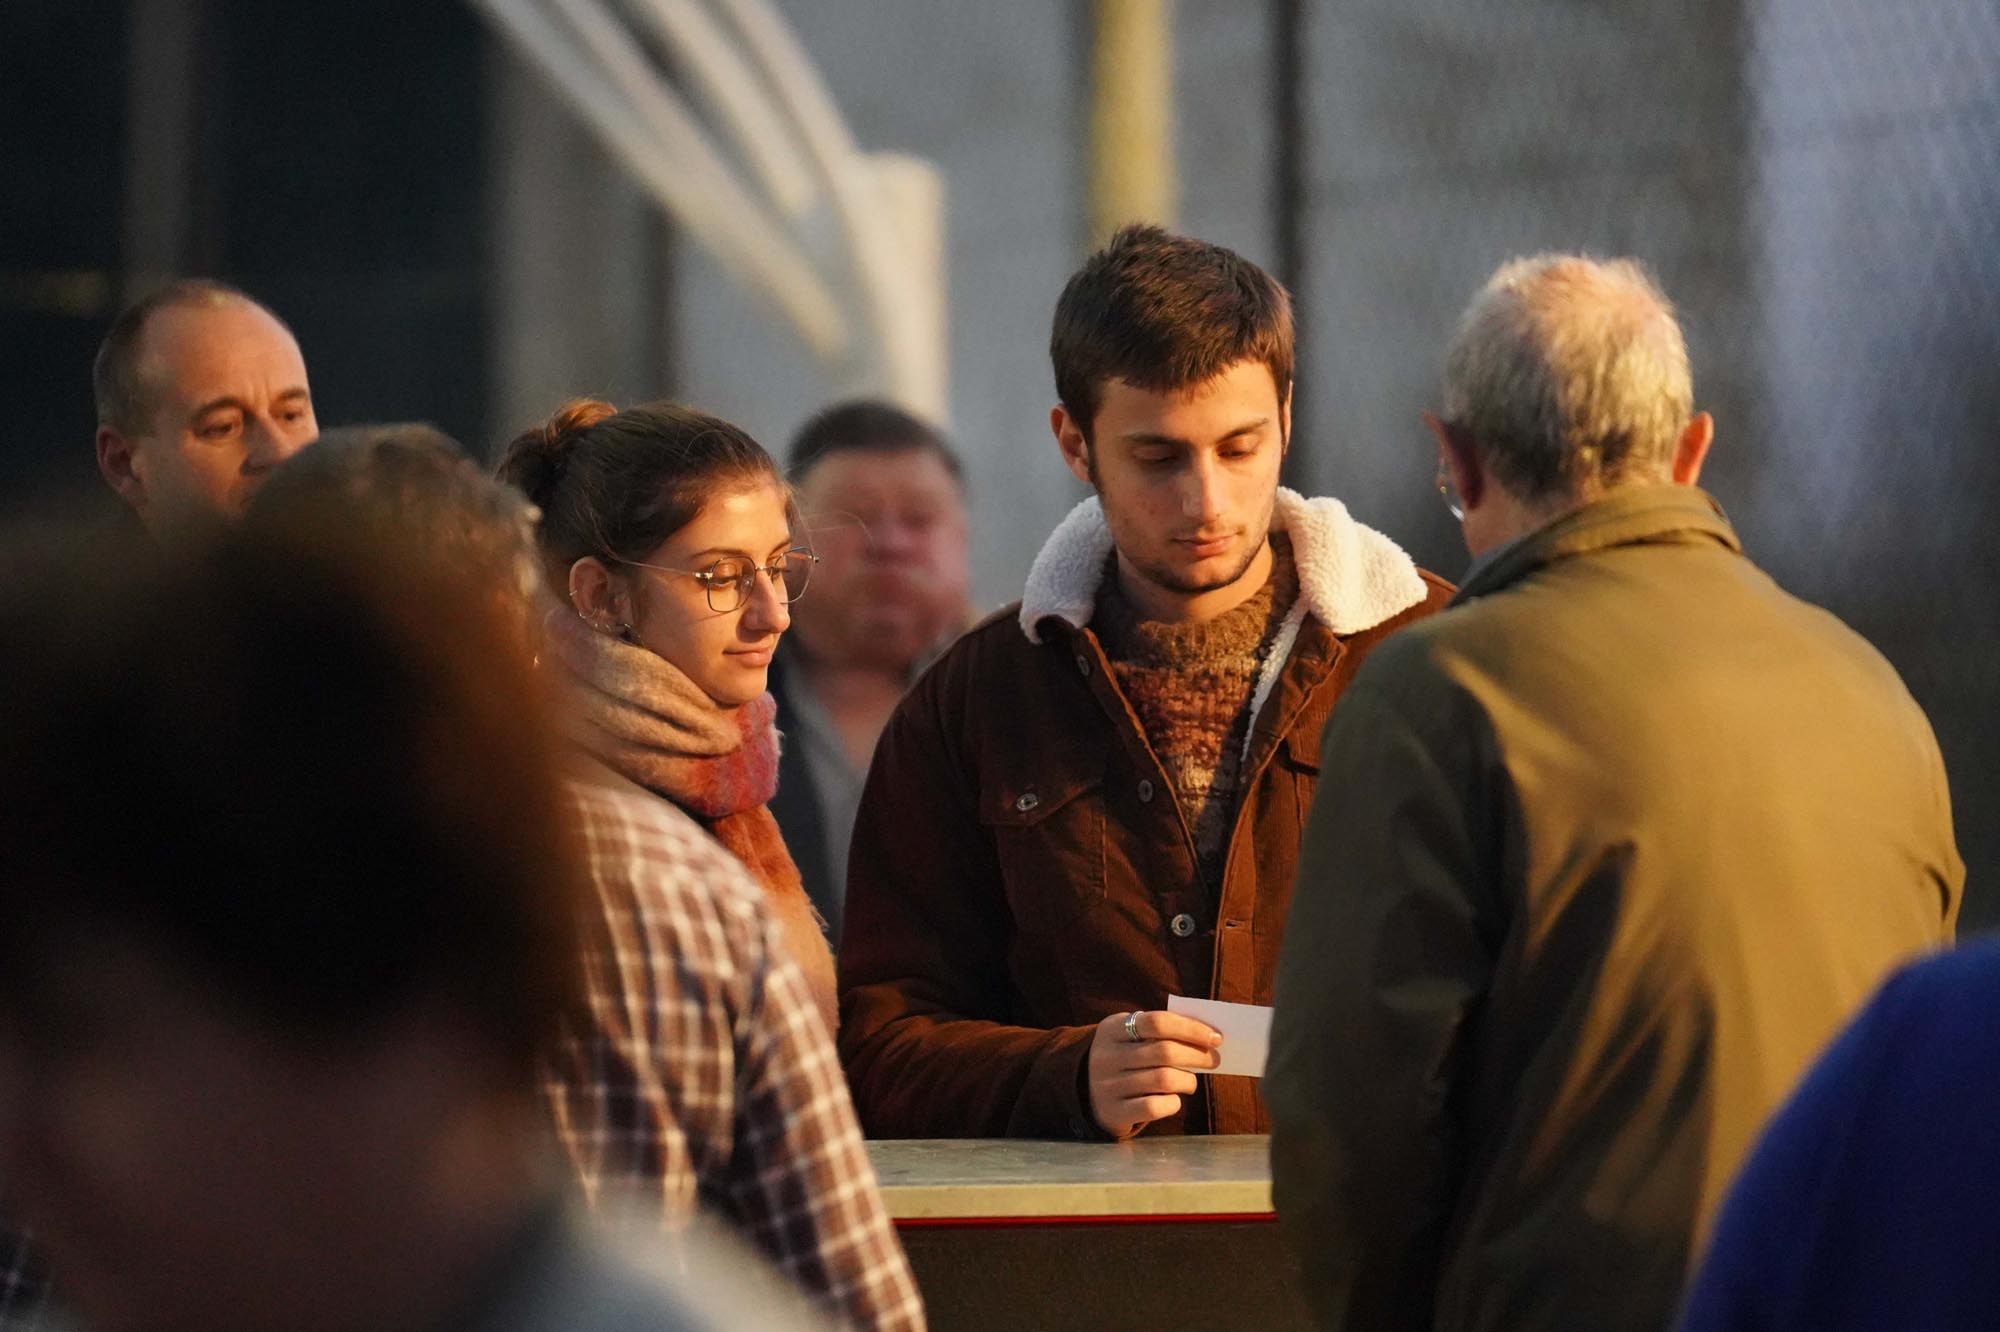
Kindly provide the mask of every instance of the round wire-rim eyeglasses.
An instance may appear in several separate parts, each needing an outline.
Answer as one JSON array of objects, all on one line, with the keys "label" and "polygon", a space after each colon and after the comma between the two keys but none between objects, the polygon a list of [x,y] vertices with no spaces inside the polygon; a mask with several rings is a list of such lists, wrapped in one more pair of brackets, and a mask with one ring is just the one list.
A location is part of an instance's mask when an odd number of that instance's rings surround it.
[{"label": "round wire-rim eyeglasses", "polygon": [[625,564],[693,578],[703,586],[709,608],[715,613],[729,613],[740,609],[748,602],[751,589],[760,573],[769,578],[780,602],[791,605],[802,597],[819,558],[808,549],[794,548],[764,564],[736,556],[724,556],[702,569],[684,569],[630,560],[619,561]]}]

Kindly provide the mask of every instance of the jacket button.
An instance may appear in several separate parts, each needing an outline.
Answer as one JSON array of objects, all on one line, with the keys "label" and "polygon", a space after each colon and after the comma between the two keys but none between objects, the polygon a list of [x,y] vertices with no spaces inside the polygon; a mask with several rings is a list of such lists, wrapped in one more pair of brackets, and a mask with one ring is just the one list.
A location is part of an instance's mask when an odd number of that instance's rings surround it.
[{"label": "jacket button", "polygon": [[1033,792],[1026,792],[1018,797],[1014,804],[1016,810],[1024,813],[1035,809],[1039,804],[1039,796]]},{"label": "jacket button", "polygon": [[1179,913],[1170,920],[1170,928],[1175,937],[1186,938],[1194,934],[1196,929],[1196,922],[1192,915],[1185,913]]},{"label": "jacket button", "polygon": [[1143,802],[1149,802],[1153,799],[1155,792],[1154,784],[1148,779],[1140,779],[1137,789],[1138,798]]},{"label": "jacket button", "polygon": [[1089,658],[1081,652],[1075,655],[1074,660],[1080,675],[1087,677],[1091,670]]}]

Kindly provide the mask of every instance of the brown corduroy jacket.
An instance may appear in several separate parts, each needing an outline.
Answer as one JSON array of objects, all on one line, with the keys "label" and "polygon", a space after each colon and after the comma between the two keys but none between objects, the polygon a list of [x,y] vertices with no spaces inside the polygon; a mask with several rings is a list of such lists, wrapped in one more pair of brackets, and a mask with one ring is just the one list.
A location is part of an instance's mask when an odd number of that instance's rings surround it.
[{"label": "brown corduroy jacket", "polygon": [[[1193,840],[1169,781],[1087,625],[1090,595],[1109,540],[1073,542],[1071,574],[1090,584],[1082,596],[1048,592],[1050,558],[1096,502],[1088,500],[1057,533],[1030,578],[1028,603],[1059,606],[1030,625],[1014,606],[971,631],[918,682],[887,727],[874,757],[853,839],[841,955],[842,1055],[864,1129],[872,1136],[1097,1136],[1082,1078],[1094,1025],[1113,1012],[1163,1008],[1170,993],[1268,1005],[1304,816],[1315,794],[1320,733],[1348,678],[1373,646],[1401,625],[1443,607],[1451,589],[1331,503],[1285,495],[1277,524],[1290,532],[1306,607],[1255,717],[1218,901],[1199,882]],[[1253,1078],[1207,1077],[1179,1114],[1149,1127],[1151,1133],[1265,1132],[1266,1120]],[[1342,599],[1383,612],[1364,628],[1337,633],[1324,602]],[[1342,559],[1350,576],[1372,560],[1377,582],[1340,588],[1327,570]]]}]

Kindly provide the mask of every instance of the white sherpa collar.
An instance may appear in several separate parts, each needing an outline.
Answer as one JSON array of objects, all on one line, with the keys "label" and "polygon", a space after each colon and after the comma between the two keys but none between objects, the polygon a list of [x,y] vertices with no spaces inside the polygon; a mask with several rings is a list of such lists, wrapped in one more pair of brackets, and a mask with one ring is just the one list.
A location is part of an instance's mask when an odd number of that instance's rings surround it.
[{"label": "white sherpa collar", "polygon": [[[1372,627],[1424,601],[1428,590],[1412,559],[1387,536],[1354,520],[1340,501],[1330,497],[1306,498],[1290,489],[1278,490],[1272,526],[1289,534],[1301,592],[1300,606],[1337,634],[1352,634]],[[1080,630],[1093,615],[1098,588],[1113,541],[1096,496],[1083,499],[1054,530],[1033,564],[1026,583],[1018,622],[1030,642],[1041,642],[1039,622],[1053,615]]]}]

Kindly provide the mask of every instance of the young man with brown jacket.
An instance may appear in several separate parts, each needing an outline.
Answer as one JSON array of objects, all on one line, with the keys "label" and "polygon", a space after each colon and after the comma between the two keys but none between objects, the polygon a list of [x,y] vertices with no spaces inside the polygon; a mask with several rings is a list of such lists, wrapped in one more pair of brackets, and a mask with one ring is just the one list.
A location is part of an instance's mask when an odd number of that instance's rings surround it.
[{"label": "young man with brown jacket", "polygon": [[1252,1079],[1211,1076],[1218,1036],[1202,1022],[1164,1011],[1170,994],[1269,1005],[1304,813],[1315,792],[1319,735],[1353,669],[1387,633],[1444,605],[1451,589],[1331,499],[1304,499],[1277,484],[1290,436],[1292,328],[1288,294],[1266,274],[1231,251],[1146,226],[1124,229],[1072,278],[1057,305],[1051,349],[1060,401],[1050,419],[1065,464],[1095,491],[1057,527],[1032,567],[1022,601],[969,632],[917,684],[890,721],[874,757],[852,843],[841,959],[842,1053],[863,1125],[874,1136],[1126,1137],[1138,1132],[1263,1132],[1267,1122]]}]

